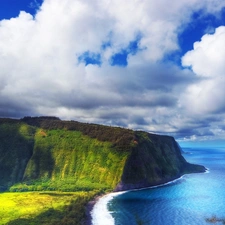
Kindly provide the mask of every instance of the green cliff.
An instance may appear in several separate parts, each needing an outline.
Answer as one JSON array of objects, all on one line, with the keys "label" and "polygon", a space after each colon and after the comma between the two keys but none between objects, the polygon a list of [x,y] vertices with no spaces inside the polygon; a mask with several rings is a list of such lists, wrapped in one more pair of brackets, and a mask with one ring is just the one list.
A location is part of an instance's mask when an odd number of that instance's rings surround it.
[{"label": "green cliff", "polygon": [[57,190],[64,191],[91,190],[95,189],[104,190],[121,190],[151,186],[169,181],[186,173],[199,172],[205,172],[205,167],[190,164],[185,161],[174,138],[167,136],[162,136],[115,127],[111,127],[93,124],[80,123],[75,121],[63,121],[54,117],[27,117],[20,120],[8,119],[0,119],[0,189],[14,191],[39,191],[46,190],[50,191]]}]

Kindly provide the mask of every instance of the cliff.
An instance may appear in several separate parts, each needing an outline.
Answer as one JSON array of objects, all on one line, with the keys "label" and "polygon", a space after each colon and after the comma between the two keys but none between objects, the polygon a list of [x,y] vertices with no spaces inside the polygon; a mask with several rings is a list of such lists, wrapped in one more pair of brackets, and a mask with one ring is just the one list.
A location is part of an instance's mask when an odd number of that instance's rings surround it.
[{"label": "cliff", "polygon": [[144,132],[135,132],[137,143],[136,147],[132,149],[131,153],[127,159],[122,177],[120,182],[116,188],[117,191],[134,189],[147,187],[162,184],[170,181],[180,177],[183,175],[188,173],[205,172],[206,170],[203,166],[191,164],[187,162],[181,154],[180,147],[173,137],[167,136],[162,136],[151,134]]},{"label": "cliff", "polygon": [[6,119],[0,119],[0,190],[25,191],[58,190],[65,191],[88,190],[98,189],[103,190],[123,190],[150,186],[163,183],[178,177],[186,173],[201,172],[205,171],[204,167],[187,163],[181,154],[179,147],[173,137],[166,136],[162,136],[115,127],[110,127],[101,125],[81,123],[74,121],[62,121],[58,118],[54,117],[26,117],[20,120]]}]

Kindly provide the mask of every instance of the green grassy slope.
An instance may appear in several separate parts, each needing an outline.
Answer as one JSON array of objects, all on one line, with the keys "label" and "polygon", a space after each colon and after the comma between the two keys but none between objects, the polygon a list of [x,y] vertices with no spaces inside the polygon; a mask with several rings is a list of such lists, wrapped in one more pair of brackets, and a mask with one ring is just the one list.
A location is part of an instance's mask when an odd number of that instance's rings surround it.
[{"label": "green grassy slope", "polygon": [[165,182],[173,179],[185,173],[192,172],[200,172],[204,171],[204,167],[199,167],[187,163],[181,154],[178,146],[172,137],[155,135],[116,127],[110,127],[93,124],[88,124],[71,121],[62,121],[56,118],[35,118],[27,117],[21,120],[0,119],[0,184],[3,189],[8,187],[10,191],[74,191],[85,190],[87,191],[95,189],[104,190],[111,190],[116,188],[119,183],[120,190],[136,187],[149,186]]},{"label": "green grassy slope", "polygon": [[[80,124],[80,129],[84,132],[74,129],[74,122],[67,122],[43,120],[46,126],[32,126],[22,121],[16,120],[0,119],[0,128],[0,184],[3,189],[9,187],[9,191],[32,191],[51,190],[70,191],[99,189],[103,190],[108,189],[113,190],[121,178],[126,160],[129,153],[126,149],[131,147],[120,138],[124,135],[121,128],[111,128],[114,132],[109,131],[103,126]],[[121,147],[126,144],[124,151]],[[131,142],[130,138],[127,142]]]},{"label": "green grassy slope", "polygon": [[[97,194],[115,189],[122,190],[145,187],[166,182],[180,176],[185,173],[196,172],[203,172],[206,168],[187,163],[181,154],[176,142],[173,137],[155,135],[144,132],[139,132],[117,127],[109,127],[100,125],[81,123],[74,121],[62,121],[54,117],[47,117],[35,118],[27,117],[21,120],[0,119],[0,191],[21,192],[19,193],[0,194],[0,202],[4,202],[0,207],[0,224],[16,225],[39,224],[81,225],[85,218],[85,204]],[[36,191],[31,193],[26,191]],[[74,193],[79,191],[85,192]]]},{"label": "green grassy slope", "polygon": [[[35,135],[35,142],[33,155],[28,164],[24,176],[24,181],[30,190],[59,190],[64,191],[89,190],[97,188],[102,189],[113,189],[119,181],[122,174],[127,154],[122,153],[117,151],[110,146],[113,144],[106,142],[101,142],[97,140],[81,134],[81,132],[77,131],[53,130],[48,130],[38,129]],[[15,186],[10,189],[15,191]],[[34,184],[30,184],[31,179]]]}]

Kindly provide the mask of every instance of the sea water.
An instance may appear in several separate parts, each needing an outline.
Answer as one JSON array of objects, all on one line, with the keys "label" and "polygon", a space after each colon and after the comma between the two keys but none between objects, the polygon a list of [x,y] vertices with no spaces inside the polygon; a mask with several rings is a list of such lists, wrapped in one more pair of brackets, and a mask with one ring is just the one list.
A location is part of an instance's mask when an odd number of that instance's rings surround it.
[{"label": "sea water", "polygon": [[225,218],[225,148],[186,148],[184,156],[187,161],[193,163],[203,165],[208,168],[208,172],[204,173],[191,174],[185,175],[179,179],[166,185],[158,187],[126,192],[117,194],[110,194],[99,201],[93,211],[93,225],[138,225],[136,224],[150,225],[209,225],[206,219],[215,216],[219,218]]}]

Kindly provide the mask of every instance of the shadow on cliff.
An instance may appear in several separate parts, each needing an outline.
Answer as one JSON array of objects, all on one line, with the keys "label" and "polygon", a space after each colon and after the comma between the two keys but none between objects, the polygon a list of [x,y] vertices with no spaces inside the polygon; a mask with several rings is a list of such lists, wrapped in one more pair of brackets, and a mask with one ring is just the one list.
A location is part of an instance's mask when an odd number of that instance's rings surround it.
[{"label": "shadow on cliff", "polygon": [[29,127],[25,127],[26,129],[20,124],[14,124],[9,122],[4,124],[0,124],[0,169],[0,191],[5,191],[9,187],[14,184],[22,181],[23,177],[27,164],[31,157],[33,153],[34,140],[33,136],[35,130]]},{"label": "shadow on cliff", "polygon": [[[34,152],[31,158],[29,163],[29,167],[27,169],[27,173],[25,173],[24,178],[24,180],[25,182],[33,179],[38,179],[42,177],[49,178],[53,177],[52,176],[52,174],[55,164],[55,162],[53,156],[52,157],[51,147],[45,148],[40,147],[42,146],[37,146],[34,148]],[[29,173],[28,171],[29,169]]]}]

